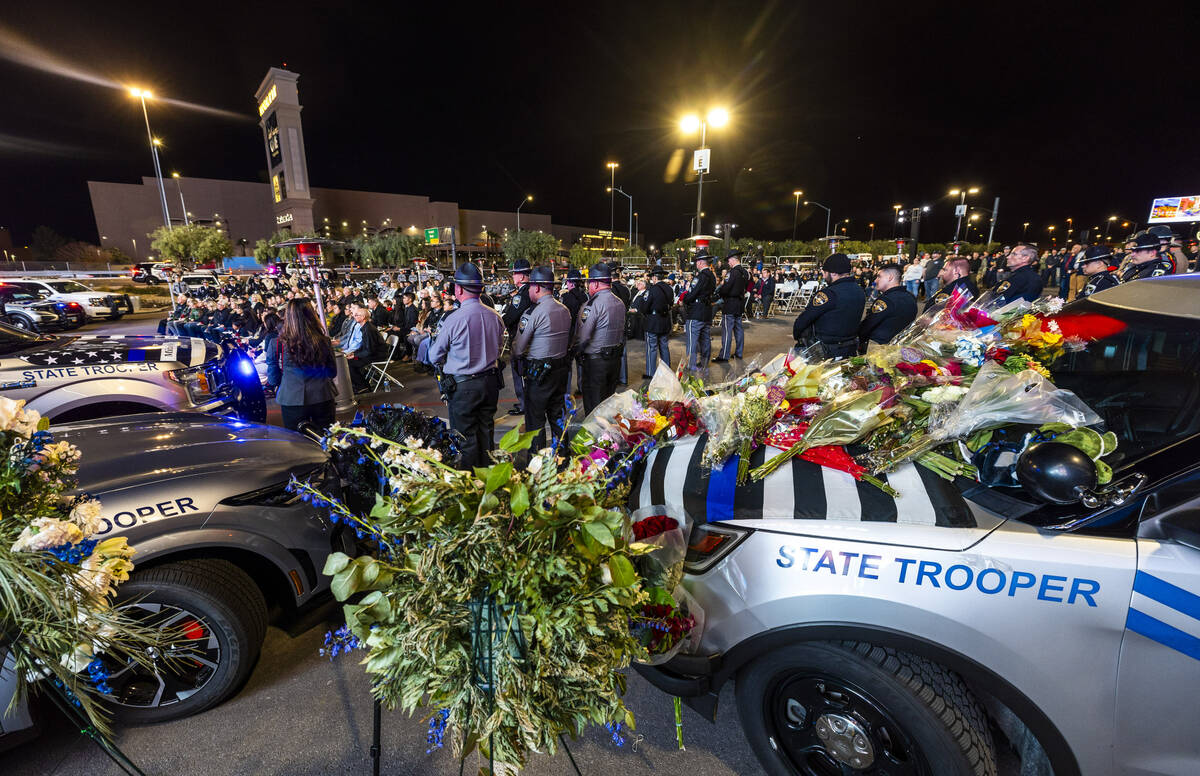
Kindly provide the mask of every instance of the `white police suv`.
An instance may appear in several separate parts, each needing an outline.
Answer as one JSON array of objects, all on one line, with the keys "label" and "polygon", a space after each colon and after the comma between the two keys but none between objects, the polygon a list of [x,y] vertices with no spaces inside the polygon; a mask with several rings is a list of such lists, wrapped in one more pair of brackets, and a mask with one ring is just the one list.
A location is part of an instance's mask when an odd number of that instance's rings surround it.
[{"label": "white police suv", "polygon": [[996,774],[1001,762],[1020,761],[1021,774],[1154,774],[1191,776],[1200,771],[1200,437],[1200,275],[1139,280],[1098,294],[1063,310],[1096,339],[1083,351],[1067,354],[1054,364],[1055,382],[1084,398],[1119,438],[1113,483],[1098,490],[1078,490],[1074,503],[1052,504],[1035,498],[1036,480],[1019,489],[944,482],[919,467],[903,467],[887,478],[903,495],[895,500],[842,474],[797,460],[761,482],[735,489],[728,476],[699,474],[700,443],[663,448],[650,457],[632,504],[686,512],[701,525],[693,532],[684,584],[703,608],[706,620],[699,648],[660,667],[639,669],[650,681],[712,718],[721,686],[733,679],[743,730],[769,774]]}]

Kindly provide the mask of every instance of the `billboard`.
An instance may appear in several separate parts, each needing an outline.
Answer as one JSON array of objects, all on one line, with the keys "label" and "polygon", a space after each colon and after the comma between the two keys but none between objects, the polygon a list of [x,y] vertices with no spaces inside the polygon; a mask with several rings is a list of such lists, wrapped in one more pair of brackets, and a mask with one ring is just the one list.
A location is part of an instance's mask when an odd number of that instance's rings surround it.
[{"label": "billboard", "polygon": [[1200,195],[1157,198],[1153,201],[1148,224],[1200,221]]}]

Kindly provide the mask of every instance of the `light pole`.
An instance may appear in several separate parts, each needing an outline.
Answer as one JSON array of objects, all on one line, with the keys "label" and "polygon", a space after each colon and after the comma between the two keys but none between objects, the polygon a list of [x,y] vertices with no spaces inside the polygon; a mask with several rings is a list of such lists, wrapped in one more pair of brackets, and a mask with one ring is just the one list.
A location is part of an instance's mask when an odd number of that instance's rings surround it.
[{"label": "light pole", "polygon": [[874,237],[875,224],[873,223],[869,223],[870,232],[870,236],[869,241],[873,241]]},{"label": "light pole", "polygon": [[133,246],[133,250],[135,261],[138,257],[138,254],[136,242],[136,238],[130,238]]},{"label": "light pole", "polygon": [[639,215],[636,211],[633,214],[633,242],[635,245],[638,244],[639,223]]},{"label": "light pole", "polygon": [[1030,225],[1031,222],[1023,222],[1022,239],[1023,241],[1026,236],[1027,229]]},{"label": "light pole", "polygon": [[[690,134],[699,129],[701,133],[701,146],[699,150],[707,150],[706,137],[707,127],[710,122],[716,129],[725,126],[729,120],[729,112],[721,107],[710,110],[705,119],[701,119],[695,115],[689,115],[684,117],[681,122],[681,129],[686,133]],[[702,230],[702,191],[705,168],[698,169],[698,191],[696,213],[696,228],[694,234],[700,234]]]},{"label": "light pole", "polygon": [[617,187],[610,187],[610,195],[614,192],[620,193],[628,199],[629,209],[629,231],[627,236],[631,237],[633,228],[633,201],[632,196],[621,189]]},{"label": "light pole", "polygon": [[848,226],[851,220],[847,218],[848,219],[844,219],[843,224],[842,231],[843,235],[848,235]]},{"label": "light pole", "polygon": [[183,211],[183,219],[185,226],[190,225],[184,197],[181,186],[181,175],[177,172],[172,172],[171,175],[176,184],[181,202],[181,207]]},{"label": "light pole", "polygon": [[795,242],[798,214],[798,209],[800,200],[799,198],[804,193],[800,190],[796,190],[792,192],[795,200],[792,235],[791,239]]},{"label": "light pole", "polygon": [[519,234],[520,228],[520,213],[522,206],[533,199],[532,195],[527,195],[521,202],[516,210],[516,229]]},{"label": "light pole", "polygon": [[1118,220],[1118,216],[1113,215],[1109,217],[1106,222],[1104,232],[1104,238],[1106,242],[1109,238],[1109,230],[1111,225],[1114,221]]},{"label": "light pole", "polygon": [[611,246],[612,235],[614,227],[615,217],[615,195],[612,193],[615,188],[615,170],[620,164],[616,162],[608,162],[606,166],[610,171],[610,185],[609,189],[610,197],[610,228],[607,243]]},{"label": "light pole", "polygon": [[952,196],[961,195],[959,206],[956,208],[957,220],[956,230],[954,239],[957,243],[959,239],[963,220],[966,210],[966,198],[968,194],[974,194],[979,192],[979,187],[973,187],[963,190],[953,189],[948,193]]},{"label": "light pole", "polygon": [[893,205],[894,215],[893,234],[893,238],[895,238],[898,230],[898,225],[900,218],[900,212],[903,206],[899,204]]},{"label": "light pole", "polygon": [[148,119],[148,112],[145,99],[154,97],[149,90],[134,88],[130,90],[131,96],[138,98],[141,102],[149,144],[152,152],[153,164],[160,192],[160,202],[162,207],[165,227],[170,231],[171,227],[162,174],[157,149],[160,142],[153,137]]},{"label": "light pole", "polygon": [[811,204],[825,209],[827,213],[825,236],[827,237],[831,236],[830,228],[831,218],[831,209],[821,203],[810,200],[803,203],[807,206]]}]

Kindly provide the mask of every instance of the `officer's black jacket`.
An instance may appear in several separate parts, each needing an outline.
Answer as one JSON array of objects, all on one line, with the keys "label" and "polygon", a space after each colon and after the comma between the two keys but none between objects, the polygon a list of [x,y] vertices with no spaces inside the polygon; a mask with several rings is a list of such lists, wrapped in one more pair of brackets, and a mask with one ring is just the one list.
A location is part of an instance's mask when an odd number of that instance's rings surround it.
[{"label": "officer's black jacket", "polygon": [[747,271],[740,264],[729,269],[723,282],[717,290],[717,295],[724,300],[723,314],[733,316],[743,315],[744,310],[744,300],[749,280]]},{"label": "officer's black jacket", "polygon": [[962,288],[969,292],[972,300],[977,300],[979,296],[979,292],[973,280],[969,277],[964,276],[957,279],[950,284],[941,288],[935,295],[926,301],[923,309],[926,310],[949,299],[956,289]]},{"label": "officer's black jacket", "polygon": [[1159,254],[1155,260],[1141,264],[1130,263],[1121,273],[1120,282],[1128,282],[1132,280],[1175,274],[1175,263],[1173,258]]},{"label": "officer's black jacket", "polygon": [[588,298],[585,290],[577,285],[573,288],[563,293],[560,300],[568,309],[572,316],[572,321],[570,333],[572,344],[574,340],[574,335],[578,321],[579,311]]},{"label": "officer's black jacket", "polygon": [[1026,301],[1032,302],[1039,298],[1043,289],[1043,283],[1040,275],[1032,265],[1025,265],[1012,272],[1007,279],[1001,282],[992,289],[1001,304],[1006,304],[1023,297]]},{"label": "officer's black jacket", "polygon": [[814,294],[805,310],[797,317],[793,327],[793,335],[797,341],[801,340],[806,329],[811,326],[815,337],[823,342],[830,343],[844,341],[855,337],[862,316],[866,298],[863,290],[852,276],[840,278]]},{"label": "officer's black jacket", "polygon": [[523,283],[516,294],[517,300],[515,305],[511,300],[502,316],[504,324],[510,333],[514,332],[521,318],[524,314],[532,305],[529,295],[528,288],[528,283]]},{"label": "officer's black jacket", "polygon": [[865,344],[868,340],[879,343],[887,343],[914,320],[917,314],[917,299],[901,285],[887,290],[871,304],[869,311],[859,326],[858,333],[861,342]]},{"label": "officer's black jacket", "polygon": [[685,306],[685,316],[687,320],[710,322],[712,318],[711,299],[716,286],[715,277],[711,269],[706,267],[695,276],[691,288],[682,298],[682,302]]},{"label": "officer's black jacket", "polygon": [[389,311],[382,304],[378,304],[370,313],[371,322],[375,325],[377,329],[384,328],[388,325],[389,315]]},{"label": "officer's black jacket", "polygon": [[661,281],[650,286],[647,290],[647,299],[644,323],[644,328],[647,333],[658,334],[669,334],[672,328],[670,310],[672,305],[673,293],[669,285]]},{"label": "officer's black jacket", "polygon": [[627,311],[631,304],[631,293],[629,288],[619,280],[614,280],[611,285],[612,292],[620,299]]},{"label": "officer's black jacket", "polygon": [[1083,287],[1078,293],[1077,298],[1084,298],[1100,291],[1119,285],[1120,281],[1112,272],[1105,270],[1087,277],[1087,281]]}]

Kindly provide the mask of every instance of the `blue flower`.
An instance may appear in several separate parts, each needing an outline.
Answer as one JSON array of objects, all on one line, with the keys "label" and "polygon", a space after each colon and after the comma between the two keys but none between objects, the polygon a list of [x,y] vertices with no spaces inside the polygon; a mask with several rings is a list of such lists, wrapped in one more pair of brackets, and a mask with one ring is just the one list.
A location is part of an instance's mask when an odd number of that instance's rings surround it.
[{"label": "blue flower", "polygon": [[428,754],[444,746],[444,738],[450,712],[449,708],[443,708],[429,719],[429,728],[427,734]]},{"label": "blue flower", "polygon": [[623,746],[625,743],[625,739],[621,734],[623,727],[622,722],[610,722],[605,724],[605,728],[611,733],[611,737],[612,743],[619,747]]}]

